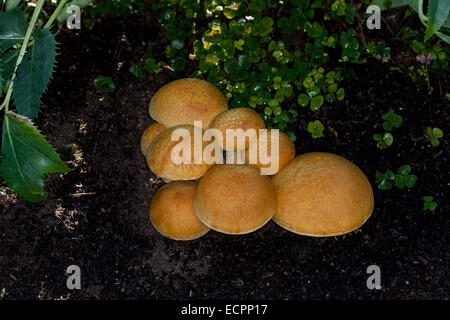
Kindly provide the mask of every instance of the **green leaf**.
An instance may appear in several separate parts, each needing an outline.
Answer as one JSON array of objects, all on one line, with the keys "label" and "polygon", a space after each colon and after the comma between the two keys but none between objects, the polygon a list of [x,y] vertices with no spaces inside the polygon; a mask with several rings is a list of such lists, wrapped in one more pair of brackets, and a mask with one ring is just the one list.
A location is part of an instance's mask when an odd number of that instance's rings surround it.
[{"label": "green leaf", "polygon": [[20,50],[21,49],[17,48],[9,51],[0,56],[0,96],[6,84],[6,81],[10,80],[13,72],[14,71],[14,67],[18,57]]},{"label": "green leaf", "polygon": [[417,11],[418,5],[418,0],[373,0],[370,5],[377,5],[379,6],[381,10],[391,9],[403,6],[405,6],[409,5],[414,8],[415,11]]},{"label": "green leaf", "polygon": [[[442,33],[438,31],[436,34],[437,36],[448,44],[450,44],[450,36]],[[450,19],[446,20],[449,22],[450,25]],[[450,26],[448,27],[449,29],[450,27]]]},{"label": "green leaf", "polygon": [[178,50],[183,48],[184,46],[184,45],[183,41],[181,41],[177,39],[171,42],[171,46],[176,49],[178,49]]},{"label": "green leaf", "polygon": [[425,37],[425,41],[429,39],[445,22],[449,15],[450,7],[450,0],[430,0],[429,2],[427,15],[428,19],[426,27]]},{"label": "green leaf", "polygon": [[17,44],[22,42],[25,36],[27,28],[27,22],[24,13],[18,9],[15,9],[10,11],[4,12],[0,12],[0,53],[5,50]]},{"label": "green leaf", "polygon": [[305,107],[307,106],[309,102],[309,97],[305,94],[303,93],[298,96],[298,102],[300,106]]},{"label": "green leaf", "polygon": [[390,121],[384,121],[383,124],[383,128],[388,131],[392,130],[393,128],[393,123]]},{"label": "green leaf", "polygon": [[391,170],[387,170],[385,173],[385,178],[391,180],[393,180],[395,176],[393,172]]},{"label": "green leaf", "polygon": [[241,69],[248,70],[251,66],[251,62],[248,56],[244,55],[240,55],[238,59],[238,65]]},{"label": "green leaf", "polygon": [[443,131],[441,129],[437,128],[433,128],[432,131],[432,133],[433,137],[438,138],[442,138],[443,136]]},{"label": "green leaf", "polygon": [[402,175],[408,175],[411,171],[411,166],[409,165],[402,165],[398,168],[397,172]]},{"label": "green leaf", "polygon": [[408,175],[408,177],[407,175],[405,179],[405,183],[407,187],[408,188],[412,188],[415,184],[417,180],[417,176],[413,175]]},{"label": "green leaf", "polygon": [[270,116],[272,113],[273,112],[271,107],[265,107],[264,112],[266,115]]},{"label": "green leaf", "polygon": [[430,202],[428,206],[428,210],[433,211],[437,208],[437,202],[433,202],[435,201],[431,202]]},{"label": "green leaf", "polygon": [[383,142],[388,146],[392,145],[393,141],[393,137],[391,133],[387,132],[383,135]]},{"label": "green leaf", "polygon": [[429,202],[433,201],[433,196],[424,196],[423,199],[425,202]]},{"label": "green leaf", "polygon": [[380,183],[383,179],[384,181],[384,174],[377,170],[376,172],[376,176],[375,183]]},{"label": "green leaf", "polygon": [[30,202],[38,202],[45,199],[44,188],[44,178],[46,173],[63,173],[71,170],[63,163],[55,151],[28,119],[13,113],[9,112],[5,114],[3,125],[2,146],[2,162],[0,167],[3,178],[13,190]]},{"label": "green leaf", "polygon": [[9,11],[15,9],[20,4],[21,0],[6,0],[6,11]]},{"label": "green leaf", "polygon": [[317,95],[319,96],[312,97],[311,100],[311,104],[310,106],[311,110],[315,111],[317,110],[323,105],[324,99],[322,95]]},{"label": "green leaf", "polygon": [[339,101],[342,101],[343,100],[345,96],[345,92],[344,88],[339,88],[336,93],[336,96]]},{"label": "green leaf", "polygon": [[388,190],[392,188],[392,184],[391,182],[387,180],[383,180],[378,186],[379,189],[382,190]]},{"label": "green leaf", "polygon": [[394,127],[397,128],[398,128],[402,125],[403,121],[403,118],[400,116],[396,115],[393,120],[392,122]]},{"label": "green leaf", "polygon": [[295,142],[296,140],[297,139],[295,134],[291,132],[289,132],[287,133],[288,137],[292,140],[291,141]]},{"label": "green leaf", "polygon": [[45,90],[52,75],[55,62],[56,50],[56,45],[55,36],[50,33],[49,29],[45,29],[37,28],[33,34],[34,41],[33,45],[28,49],[18,69],[16,78],[14,82],[13,91],[14,102],[18,113],[29,118],[34,118],[38,115],[41,97]]},{"label": "green leaf", "polygon": [[107,76],[100,76],[102,75],[98,76],[94,79],[94,86],[98,88],[102,88],[105,92],[109,92],[116,88],[114,83],[111,77]]},{"label": "green leaf", "polygon": [[140,67],[136,64],[132,64],[129,69],[130,73],[131,73],[135,76],[140,79],[144,79],[145,77],[145,75]]},{"label": "green leaf", "polygon": [[405,176],[399,175],[395,175],[394,180],[395,185],[399,188],[402,189],[404,189],[405,185]]}]

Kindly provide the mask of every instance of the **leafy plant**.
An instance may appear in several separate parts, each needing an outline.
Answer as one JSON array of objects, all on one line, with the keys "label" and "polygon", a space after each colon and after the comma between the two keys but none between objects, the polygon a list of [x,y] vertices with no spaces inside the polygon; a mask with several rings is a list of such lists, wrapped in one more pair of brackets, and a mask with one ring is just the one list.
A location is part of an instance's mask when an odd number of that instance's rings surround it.
[{"label": "leafy plant", "polygon": [[149,52],[149,57],[145,59],[144,63],[142,65],[134,64],[131,65],[129,71],[135,76],[140,79],[146,78],[145,77],[145,73],[143,72],[154,73],[158,73],[162,70],[161,69],[164,64],[160,62],[156,62],[151,52]]},{"label": "leafy plant", "polygon": [[443,132],[441,129],[434,127],[435,128],[427,127],[426,126],[425,133],[426,136],[429,140],[433,147],[439,146],[440,142],[439,143],[439,139],[443,137]]},{"label": "leafy plant", "polygon": [[[158,21],[164,29],[168,39],[165,56],[151,72],[159,71],[161,65],[177,73],[186,69],[187,65],[193,60],[198,62],[193,76],[205,79],[215,85],[225,94],[231,108],[250,106],[260,112],[268,127],[285,130],[289,124],[295,122],[299,106],[307,107],[316,112],[327,102],[331,104],[344,99],[345,92],[340,83],[348,73],[345,69],[349,63],[361,63],[365,61],[363,48],[359,43],[354,29],[348,27],[340,33],[332,26],[344,24],[356,25],[355,19],[356,14],[349,3],[342,0],[332,1],[287,0],[283,2],[271,0],[233,1],[225,0],[211,1],[178,1],[165,0],[154,3],[153,8],[160,12]],[[333,69],[327,66],[330,55],[336,53],[341,56],[342,66]],[[287,35],[291,34],[294,41],[286,42],[274,36],[279,33]],[[134,65],[132,72],[139,77],[143,76]],[[296,43],[302,43],[301,49]]]},{"label": "leafy plant", "polygon": [[390,132],[386,132],[383,134],[374,134],[373,137],[374,139],[377,143],[377,147],[381,149],[384,149],[390,147],[392,144],[394,139],[392,134]]},{"label": "leafy plant", "polygon": [[434,200],[433,196],[425,196],[422,198],[424,202],[423,209],[425,211],[433,211],[437,208],[437,204],[438,205],[436,201],[432,201]]},{"label": "leafy plant", "polygon": [[387,170],[384,174],[376,170],[376,178],[375,183],[377,183],[379,189],[384,190],[388,190],[392,188],[392,182],[398,189],[404,189],[405,187],[409,189],[413,187],[417,180],[417,176],[408,174],[411,172],[411,165],[401,165],[397,170],[396,175],[392,170]]},{"label": "leafy plant", "polygon": [[94,86],[101,89],[105,92],[109,92],[113,91],[116,87],[111,77],[107,76],[103,76],[99,75],[94,80]]},{"label": "leafy plant", "polygon": [[98,1],[88,1],[93,3],[93,5],[89,12],[92,16],[106,16],[110,14],[117,16],[124,15],[126,12],[131,14],[140,12],[143,8],[145,4],[141,1],[135,0],[100,0]]},{"label": "leafy plant", "polygon": [[388,131],[392,130],[394,128],[398,128],[402,125],[403,121],[403,119],[399,114],[398,116],[392,108],[388,112],[382,115],[382,119],[386,121],[383,122],[383,128]]},{"label": "leafy plant", "polygon": [[[41,96],[46,89],[54,69],[57,45],[54,34],[49,30],[52,24],[67,1],[61,1],[57,8],[45,24],[38,19],[45,0],[38,0],[28,25],[26,12],[18,8],[5,12],[0,12],[0,94],[5,91],[5,97],[0,109],[5,109],[2,132],[2,160],[0,168],[2,176],[11,188],[27,200],[33,202],[38,202],[45,198],[43,178],[49,173],[64,173],[70,170],[30,120],[39,114]],[[15,106],[15,113],[11,109],[11,97]]]},{"label": "leafy plant", "polygon": [[322,137],[323,135],[324,126],[323,125],[319,120],[315,120],[314,122],[309,122],[307,127],[307,131],[311,133],[312,138],[315,139]]},{"label": "leafy plant", "polygon": [[[383,128],[388,131],[392,130],[394,128],[398,128],[403,124],[403,119],[400,115],[396,114],[394,110],[390,109],[388,112],[382,115],[383,123]],[[394,140],[393,135],[389,132],[378,134],[374,134],[373,137],[376,142],[377,140],[377,148],[383,149],[387,148],[392,145]]]},{"label": "leafy plant", "polygon": [[382,10],[405,6],[410,6],[416,11],[422,23],[426,28],[424,37],[426,41],[435,35],[450,44],[450,34],[448,31],[450,28],[450,18],[449,20],[450,2],[447,0],[428,0],[428,6],[427,15],[424,14],[424,0],[374,0],[371,4],[378,5]]}]

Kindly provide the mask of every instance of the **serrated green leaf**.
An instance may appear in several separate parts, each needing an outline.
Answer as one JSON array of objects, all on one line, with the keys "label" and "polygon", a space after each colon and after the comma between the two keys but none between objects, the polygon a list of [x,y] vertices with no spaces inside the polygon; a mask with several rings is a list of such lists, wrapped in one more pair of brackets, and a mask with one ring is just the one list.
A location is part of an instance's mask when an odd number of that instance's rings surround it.
[{"label": "serrated green leaf", "polygon": [[27,22],[24,13],[18,9],[14,9],[6,12],[0,12],[0,53],[9,48],[17,44],[22,42],[25,36],[27,28]]},{"label": "serrated green leaf", "polygon": [[3,179],[7,182],[12,189],[30,202],[38,202],[45,199],[44,188],[44,180],[45,174],[52,173],[63,173],[71,170],[63,163],[55,151],[28,119],[13,113],[9,112],[4,116],[2,139],[2,161],[0,167]]},{"label": "serrated green leaf", "polygon": [[427,16],[428,20],[427,22],[425,36],[425,40],[428,40],[445,22],[449,14],[450,8],[450,0],[430,0],[429,2]]},{"label": "serrated green leaf", "polygon": [[38,115],[41,97],[45,90],[52,75],[55,62],[56,50],[56,45],[55,36],[47,29],[37,28],[33,34],[34,42],[32,46],[27,51],[18,69],[16,78],[14,82],[13,91],[13,96],[17,112],[22,115],[30,118],[34,118]]}]

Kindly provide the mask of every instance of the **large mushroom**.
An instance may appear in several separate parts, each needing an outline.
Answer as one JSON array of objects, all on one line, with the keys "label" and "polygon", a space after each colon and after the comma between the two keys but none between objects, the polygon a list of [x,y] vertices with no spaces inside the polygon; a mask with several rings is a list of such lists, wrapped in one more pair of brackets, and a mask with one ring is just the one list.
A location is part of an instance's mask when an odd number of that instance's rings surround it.
[{"label": "large mushroom", "polygon": [[[251,166],[261,170],[261,173],[269,175],[274,175],[287,165],[291,161],[295,158],[295,148],[294,144],[291,140],[285,133],[275,129],[267,129],[267,134],[258,137],[258,142],[255,149],[249,148],[245,150],[245,163]],[[262,137],[266,139],[266,145],[267,150],[261,150],[265,144],[261,144]],[[261,154],[266,155],[268,159],[262,159]],[[278,131],[278,135],[276,135],[274,130]],[[275,154],[272,154],[272,147],[274,150]],[[270,160],[268,163],[262,160]],[[275,142],[278,138],[278,143]]]},{"label": "large mushroom", "polygon": [[[212,121],[209,128],[218,130],[221,134],[215,140],[223,150],[234,151],[244,150],[257,141],[257,137],[260,129],[265,129],[265,123],[259,114],[252,109],[248,108],[234,108],[223,112],[216,116]],[[230,136],[235,141],[227,141],[227,132]],[[231,147],[227,147],[227,143],[229,143]],[[252,130],[245,132],[249,129],[253,129],[253,135]]]},{"label": "large mushroom", "polygon": [[[191,125],[180,125],[167,129],[158,135],[149,146],[146,156],[147,163],[151,171],[157,176],[167,180],[194,180],[200,178],[214,163],[214,159],[204,152],[207,145],[202,138],[202,130]],[[199,137],[200,144],[196,148],[195,137]]]},{"label": "large mushroom", "polygon": [[149,107],[150,116],[155,120],[167,128],[184,124],[194,125],[194,121],[201,121],[203,128],[207,128],[214,117],[227,109],[227,101],[223,94],[212,84],[203,80],[191,78],[186,78],[173,81],[163,86],[155,93],[150,102]]},{"label": "large mushroom", "polygon": [[282,227],[297,234],[320,237],[341,235],[352,231],[360,227],[370,216],[374,207],[374,199],[372,187],[366,176],[355,164],[340,156],[331,153],[311,152],[297,157],[278,173],[272,179],[276,192],[277,202],[276,211],[273,220]]},{"label": "large mushroom", "polygon": [[159,133],[163,132],[166,128],[159,123],[158,122],[154,122],[148,126],[143,133],[141,137],[140,143],[140,147],[143,154],[146,155],[149,147],[151,143]]},{"label": "large mushroom", "polygon": [[214,166],[199,180],[194,199],[194,207],[197,217],[206,225],[210,228],[223,233],[232,234],[245,234],[259,229],[271,219],[275,211],[275,195],[273,186],[271,180],[268,176],[262,176],[257,169],[244,165],[234,165],[224,164]]},{"label": "large mushroom", "polygon": [[176,240],[190,240],[197,239],[205,234],[210,230],[197,217],[194,212],[193,201],[196,187],[196,183],[191,181],[176,181],[165,185],[158,190],[152,199],[149,210],[150,219],[156,230],[166,237]]}]

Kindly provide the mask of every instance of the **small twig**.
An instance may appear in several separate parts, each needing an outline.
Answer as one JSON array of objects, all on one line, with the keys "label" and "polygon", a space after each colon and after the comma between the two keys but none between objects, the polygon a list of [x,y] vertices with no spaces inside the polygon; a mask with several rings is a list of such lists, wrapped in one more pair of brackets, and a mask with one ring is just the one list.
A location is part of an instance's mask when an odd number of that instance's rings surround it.
[{"label": "small twig", "polygon": [[393,37],[395,37],[395,33],[394,33],[386,19],[382,16],[381,17],[383,21],[386,25],[392,36]]},{"label": "small twig", "polygon": [[79,193],[73,194],[68,194],[72,197],[80,197],[85,196],[96,195],[96,193],[94,192],[87,192],[83,193]]}]

